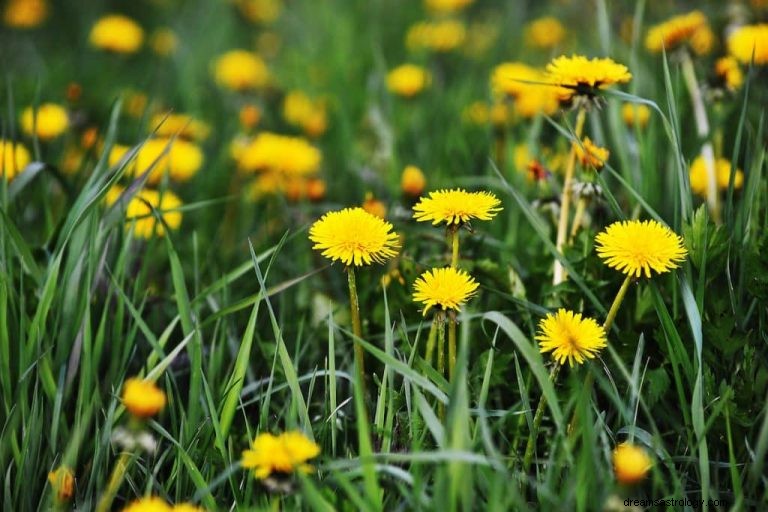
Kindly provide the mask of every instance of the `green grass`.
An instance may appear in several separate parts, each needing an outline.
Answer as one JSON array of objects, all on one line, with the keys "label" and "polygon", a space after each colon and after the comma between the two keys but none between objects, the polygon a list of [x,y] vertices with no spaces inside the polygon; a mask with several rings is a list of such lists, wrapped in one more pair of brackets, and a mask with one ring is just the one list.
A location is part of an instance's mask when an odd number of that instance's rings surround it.
[{"label": "green grass", "polygon": [[[30,33],[0,28],[3,109],[0,136],[34,147],[35,160],[16,180],[0,182],[0,501],[2,510],[47,510],[57,505],[46,474],[62,464],[73,468],[77,491],[65,509],[94,510],[120,454],[111,437],[130,420],[119,398],[123,380],[138,375],[155,381],[168,395],[168,407],[145,426],[157,443],[156,453],[135,455],[115,499],[115,510],[139,496],[158,495],[173,503],[191,501],[212,510],[599,510],[625,498],[723,500],[707,510],[762,510],[768,502],[768,183],[766,179],[765,70],[755,65],[740,91],[707,104],[712,131],[722,137],[722,156],[744,171],[744,183],[722,193],[722,223],[716,223],[690,187],[687,169],[700,150],[689,97],[676,55],[649,55],[638,37],[627,42],[619,35],[621,20],[634,14],[637,28],[679,12],[649,3],[597,2],[597,15],[572,2],[477,2],[462,16],[469,21],[486,20],[500,30],[496,43],[481,56],[408,54],[403,42],[406,28],[425,16],[420,2],[351,1],[289,2],[273,28],[248,26],[228,3],[197,1],[137,7],[128,12],[149,28],[168,24],[180,35],[180,51],[167,62],[146,51],[131,58],[102,54],[87,46],[87,32],[103,7],[97,1],[57,3],[54,17]],[[462,110],[472,101],[489,99],[488,75],[504,59],[544,65],[551,55],[524,47],[521,26],[543,14],[555,14],[570,28],[563,53],[605,54],[629,65],[635,77],[628,87],[606,91],[604,106],[589,113],[585,132],[612,153],[598,178],[604,197],[591,208],[591,221],[561,256],[555,246],[556,223],[537,201],[560,196],[562,174],[535,185],[513,167],[515,144],[567,151],[576,115],[571,112],[507,125],[504,160],[495,160],[495,130],[462,123]],[[459,317],[457,372],[451,383],[423,360],[431,323],[411,300],[412,283],[423,270],[446,263],[447,248],[442,230],[410,220],[410,202],[399,193],[400,171],[411,162],[426,170],[429,190],[456,186],[494,191],[505,211],[462,235],[460,264],[482,285]],[[538,320],[561,305],[603,321],[623,278],[594,254],[594,234],[616,219],[657,218],[685,237],[689,258],[677,271],[631,285],[600,358],[561,373],[550,383],[551,359],[534,342]],[[115,142],[138,147],[153,129],[125,112],[126,88],[142,90],[156,103],[203,118],[212,127],[202,171],[187,184],[162,183],[184,199],[182,227],[166,236],[138,240],[124,221],[124,209],[147,175],[129,180],[126,165],[108,166],[107,154]],[[264,129],[294,134],[281,118],[281,94],[294,87],[322,94],[330,101],[329,130],[314,143],[322,149],[327,195],[322,202],[248,199],[229,156],[229,144],[238,132],[237,109],[246,100],[261,105]],[[389,219],[405,238],[400,256],[388,265],[357,270],[364,336],[352,335],[344,270],[312,251],[307,226],[327,211],[361,203],[367,190],[388,204]],[[292,477],[289,492],[273,493],[238,464],[257,433],[300,429],[322,447],[313,472]],[[248,46],[267,29],[280,36],[283,48],[270,61],[278,86],[251,97],[222,92],[210,80],[210,59],[231,48]],[[88,121],[48,144],[19,134],[18,112],[41,101],[63,102],[67,83],[83,85],[83,99],[71,110]],[[647,480],[634,487],[620,487],[612,474],[611,451],[626,439],[646,447],[655,462]],[[433,87],[412,101],[391,96],[385,88],[385,71],[405,61],[420,62],[433,72]],[[62,155],[91,124],[99,127],[104,146],[87,154],[77,175],[62,171]],[[531,468],[522,472],[524,448],[542,395],[547,402]],[[619,110],[625,101],[653,108],[647,128],[625,128]],[[720,2],[703,3],[716,31],[724,29],[726,13]],[[366,351],[366,382],[364,388],[353,366],[353,343]],[[699,80],[708,81],[719,49],[694,63]],[[128,185],[124,200],[106,208],[103,197],[116,182]],[[554,288],[551,284],[555,258],[567,269],[570,280]],[[380,278],[394,268],[405,278],[382,289]]]}]

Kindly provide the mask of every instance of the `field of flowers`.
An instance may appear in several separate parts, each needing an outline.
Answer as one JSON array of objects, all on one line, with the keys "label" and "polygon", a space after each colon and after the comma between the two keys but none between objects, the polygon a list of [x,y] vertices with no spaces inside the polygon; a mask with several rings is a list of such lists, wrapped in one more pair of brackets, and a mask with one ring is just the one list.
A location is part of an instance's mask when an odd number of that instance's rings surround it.
[{"label": "field of flowers", "polygon": [[0,0],[0,509],[6,511],[397,510],[768,511],[768,132],[768,1],[468,0]]}]

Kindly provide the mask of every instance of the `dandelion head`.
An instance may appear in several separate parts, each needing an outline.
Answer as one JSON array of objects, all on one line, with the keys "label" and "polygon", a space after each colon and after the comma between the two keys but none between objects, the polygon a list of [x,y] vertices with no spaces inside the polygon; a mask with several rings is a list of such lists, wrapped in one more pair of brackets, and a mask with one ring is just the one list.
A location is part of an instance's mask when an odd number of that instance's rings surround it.
[{"label": "dandelion head", "polygon": [[48,480],[55,494],[56,498],[59,502],[67,502],[71,500],[74,494],[75,478],[71,468],[62,465],[53,471],[48,473]]},{"label": "dandelion head", "polygon": [[561,22],[555,18],[550,16],[546,16],[531,21],[525,28],[524,36],[526,44],[532,47],[542,49],[550,49],[555,48],[565,39],[566,31]]},{"label": "dandelion head", "polygon": [[631,127],[636,126],[643,128],[649,123],[651,113],[650,109],[647,105],[630,103],[624,103],[621,110],[622,118],[626,126]]},{"label": "dandelion head", "polygon": [[424,174],[421,169],[413,165],[409,165],[404,168],[401,177],[401,189],[405,195],[412,197],[418,197],[423,191],[426,186],[426,179]]},{"label": "dandelion head", "polygon": [[604,166],[609,156],[609,150],[605,148],[595,145],[587,136],[580,142],[582,144],[574,143],[574,149],[577,158],[583,167],[587,168],[587,167],[599,170]]},{"label": "dandelion head", "polygon": [[452,267],[430,269],[425,272],[415,281],[414,286],[413,301],[422,303],[424,307],[423,312],[424,316],[434,305],[443,310],[454,310],[458,311],[467,300],[474,295],[478,287],[478,283],[466,272]]},{"label": "dandelion head", "polygon": [[678,267],[688,254],[684,246],[683,239],[667,227],[654,220],[632,220],[616,222],[597,235],[596,239],[598,256],[603,259],[605,264],[629,276],[639,277],[643,274],[650,279],[653,271],[659,274],[667,272]]},{"label": "dandelion head", "polygon": [[682,45],[687,44],[698,54],[705,54],[712,48],[714,36],[710,30],[706,16],[699,10],[676,16],[652,27],[647,31],[645,42],[646,47],[649,51],[657,53],[664,51],[668,52]]},{"label": "dandelion head", "polygon": [[312,225],[309,232],[309,238],[314,244],[313,249],[321,251],[322,255],[334,261],[338,260],[348,266],[361,266],[373,263],[381,263],[393,257],[397,254],[399,246],[399,239],[391,224],[359,207],[346,209],[327,213]]},{"label": "dandelion head", "polygon": [[768,64],[768,24],[749,25],[743,26],[737,29],[729,36],[727,44],[729,53],[739,61],[744,64],[750,64],[754,58],[755,65],[764,65]]},{"label": "dandelion head", "polygon": [[605,331],[594,319],[582,317],[581,313],[576,313],[561,308],[557,312],[548,314],[539,324],[539,332],[535,338],[539,343],[541,353],[551,352],[554,359],[560,364],[568,363],[572,367],[574,363],[581,364],[587,359],[593,359],[606,344],[606,338]]},{"label": "dandelion head", "polygon": [[388,73],[386,78],[386,82],[388,90],[393,93],[406,98],[410,98],[415,96],[424,90],[430,84],[430,74],[422,67],[411,64],[405,64],[395,68]]},{"label": "dandelion head", "polygon": [[32,107],[28,107],[22,112],[20,120],[21,127],[24,133],[30,136],[35,136],[44,141],[48,141],[56,138],[65,132],[69,126],[69,117],[66,109],[58,104],[50,103],[45,103],[40,105],[36,108]]},{"label": "dandelion head", "polygon": [[15,143],[9,140],[0,138],[0,176],[4,176],[6,180],[10,181],[23,171],[26,166],[31,162],[32,156],[28,149],[20,143]]},{"label": "dandelion head", "polygon": [[141,419],[150,417],[155,415],[165,407],[166,401],[166,394],[152,382],[137,378],[130,378],[123,383],[122,401],[128,411],[134,416]]},{"label": "dandelion head", "polygon": [[275,435],[268,433],[259,434],[253,441],[250,449],[243,451],[241,461],[242,467],[253,471],[255,477],[259,479],[265,479],[276,473],[283,476],[288,476],[298,471],[306,473],[313,471],[308,461],[318,456],[320,452],[320,447],[302,433],[297,431],[292,431]]},{"label": "dandelion head", "polygon": [[430,192],[428,197],[422,197],[414,207],[414,218],[418,221],[430,221],[434,226],[443,223],[449,226],[458,226],[474,220],[490,220],[502,209],[500,200],[492,193],[484,191],[478,192],[468,192],[462,189],[454,189],[450,190],[441,190]]},{"label": "dandelion head", "polygon": [[625,65],[617,63],[609,58],[589,58],[579,55],[571,56],[561,56],[554,59],[546,66],[547,77],[550,82],[561,87],[566,91],[561,94],[561,100],[567,100],[574,96],[585,96],[590,97],[596,95],[599,90],[615,84],[628,83],[633,76]]},{"label": "dandelion head", "polygon": [[269,83],[270,74],[266,64],[262,58],[255,53],[244,50],[231,50],[218,57],[214,63],[214,76],[217,83],[222,87],[236,91],[243,91],[263,88]]},{"label": "dandelion head", "polygon": [[[689,169],[689,179],[692,192],[703,197],[707,197],[708,185],[708,176],[706,160],[702,156],[698,156],[692,163]],[[724,158],[717,158],[714,163],[715,165],[715,179],[717,188],[721,190],[727,190],[729,186],[731,171],[732,167],[730,161]],[[734,174],[734,190],[739,190],[743,186],[744,176],[742,170],[737,169]]]},{"label": "dandelion head", "polygon": [[612,455],[615,476],[618,482],[625,485],[630,485],[638,483],[644,479],[652,466],[652,461],[646,450],[639,446],[627,443],[622,443],[615,448]]},{"label": "dandelion head", "polygon": [[140,25],[132,19],[126,16],[118,14],[112,14],[100,18],[94,25],[91,30],[89,38],[91,45],[99,49],[116,53],[129,54],[136,53],[142,46],[144,39],[144,32]]}]

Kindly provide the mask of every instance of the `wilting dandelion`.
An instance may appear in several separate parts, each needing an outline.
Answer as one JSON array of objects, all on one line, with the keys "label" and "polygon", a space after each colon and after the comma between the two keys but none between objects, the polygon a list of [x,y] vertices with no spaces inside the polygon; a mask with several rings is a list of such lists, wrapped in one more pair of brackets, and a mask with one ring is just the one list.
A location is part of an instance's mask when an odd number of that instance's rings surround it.
[{"label": "wilting dandelion", "polygon": [[58,503],[65,503],[71,500],[74,494],[75,479],[72,470],[67,466],[63,465],[48,473],[48,480],[51,485],[55,498]]}]

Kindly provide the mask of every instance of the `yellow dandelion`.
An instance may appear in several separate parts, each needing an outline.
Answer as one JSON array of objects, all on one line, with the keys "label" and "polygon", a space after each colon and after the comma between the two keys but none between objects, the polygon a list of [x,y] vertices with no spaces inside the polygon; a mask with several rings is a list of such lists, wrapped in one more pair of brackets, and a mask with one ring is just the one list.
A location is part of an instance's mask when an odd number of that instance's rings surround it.
[{"label": "yellow dandelion", "polygon": [[117,53],[131,54],[136,52],[141,48],[144,38],[144,32],[140,25],[130,18],[126,16],[118,14],[112,14],[100,18],[94,25],[91,30],[89,38],[91,45],[100,49]]},{"label": "yellow dandelion", "polygon": [[415,96],[424,90],[430,84],[430,74],[422,67],[411,64],[405,64],[395,68],[388,73],[386,78],[386,82],[388,90],[393,93],[403,97],[410,98]]},{"label": "yellow dandelion", "polygon": [[553,59],[546,67],[547,76],[550,82],[567,90],[560,98],[564,100],[570,99],[574,95],[581,95],[592,96],[599,90],[615,84],[627,83],[631,80],[632,76],[627,67],[608,58],[589,58],[579,55],[574,55],[570,57],[562,56]]},{"label": "yellow dandelion", "polygon": [[312,248],[322,252],[322,255],[334,261],[340,260],[346,265],[360,266],[374,263],[381,263],[397,255],[399,244],[399,239],[397,234],[392,231],[392,225],[377,216],[373,215],[358,207],[327,213],[312,225],[309,232],[309,239],[316,244]]},{"label": "yellow dandelion", "polygon": [[326,184],[324,180],[316,178],[314,178],[307,181],[307,189],[306,191],[308,199],[315,202],[320,201],[325,198],[326,190]]},{"label": "yellow dandelion", "polygon": [[424,173],[417,167],[413,165],[409,165],[404,168],[401,177],[401,189],[403,193],[411,197],[418,197],[423,191],[426,186],[426,179]]},{"label": "yellow dandelion", "polygon": [[153,496],[139,499],[132,502],[122,509],[122,512],[172,512],[172,507],[159,497]]},{"label": "yellow dandelion", "polygon": [[574,148],[577,158],[583,167],[591,167],[600,170],[605,164],[610,154],[608,149],[595,145],[587,136],[580,142],[582,144],[574,143]]},{"label": "yellow dandelion", "polygon": [[737,60],[733,57],[727,56],[718,59],[715,63],[715,73],[727,90],[734,91],[742,86],[744,79],[743,73]]},{"label": "yellow dandelion", "polygon": [[176,504],[171,508],[172,512],[205,512],[205,509],[201,507],[188,503],[179,503],[181,504]]},{"label": "yellow dandelion", "polygon": [[701,54],[706,53],[711,49],[714,37],[708,24],[707,17],[699,10],[673,17],[650,28],[646,34],[645,45],[649,51],[658,53],[663,50],[668,52],[684,44],[690,44],[696,53]]},{"label": "yellow dandelion", "polygon": [[184,139],[201,141],[206,139],[210,132],[210,128],[206,123],[187,114],[166,112],[162,112],[154,115],[150,120],[148,128],[153,131],[154,136],[168,138],[176,136]]},{"label": "yellow dandelion", "polygon": [[418,221],[431,221],[433,226],[443,222],[449,226],[453,225],[457,226],[475,219],[480,220],[490,220],[501,210],[500,201],[492,192],[468,192],[462,189],[453,189],[451,190],[441,190],[430,192],[429,197],[423,197],[414,207],[414,218]]},{"label": "yellow dandelion", "polygon": [[[152,167],[151,171],[147,178],[147,184],[158,185],[166,172],[172,180],[179,182],[186,182],[196,174],[202,166],[204,159],[202,151],[197,145],[182,139],[171,139],[162,137],[150,139],[144,142],[137,152],[133,166],[134,174],[141,174]],[[109,161],[110,165],[115,165],[125,154],[128,147],[115,145],[110,154]]]},{"label": "yellow dandelion", "polygon": [[627,443],[622,443],[615,448],[612,455],[615,476],[618,482],[622,484],[629,485],[636,484],[644,479],[652,466],[652,461],[646,450],[638,446]]},{"label": "yellow dandelion", "polygon": [[651,112],[649,107],[647,105],[631,103],[624,103],[621,112],[624,123],[629,127],[637,125],[638,127],[643,128],[647,125],[650,119]]},{"label": "yellow dandelion", "polygon": [[36,108],[28,107],[22,112],[20,120],[21,127],[24,133],[30,136],[35,136],[44,141],[49,141],[59,136],[65,132],[69,126],[69,120],[67,112],[65,108],[57,104],[51,103],[45,103]]},{"label": "yellow dandelion", "polygon": [[257,105],[251,104],[246,104],[239,110],[239,120],[242,127],[246,130],[251,130],[259,124],[262,114],[261,109]]},{"label": "yellow dandelion", "polygon": [[548,78],[542,71],[518,62],[506,62],[495,67],[491,76],[491,87],[495,95],[505,95],[513,99],[516,112],[524,118],[531,118],[539,114],[552,115],[558,109],[560,96],[568,94],[567,90],[552,86],[541,86],[548,82]]},{"label": "yellow dandelion", "polygon": [[754,55],[754,63],[757,65],[763,65],[768,64],[768,24],[756,24],[743,26],[735,30],[728,39],[728,49],[730,54],[742,63],[747,64],[751,63]]},{"label": "yellow dandelion", "polygon": [[646,277],[651,278],[651,269],[657,273],[663,273],[678,267],[680,262],[684,260],[687,254],[682,238],[667,227],[654,220],[643,221],[633,220],[616,222],[607,227],[604,231],[598,234],[596,238],[598,256],[604,260],[605,264],[629,276],[639,277],[644,273]]},{"label": "yellow dandelion", "polygon": [[430,308],[437,306],[443,310],[452,309],[458,311],[465,302],[474,295],[479,285],[469,274],[462,270],[452,267],[433,269],[426,271],[415,281],[414,286],[413,300],[424,305],[423,313],[425,316]]},{"label": "yellow dandelion", "polygon": [[311,472],[312,468],[307,462],[320,454],[320,447],[299,431],[284,432],[278,436],[268,433],[259,434],[252,443],[251,449],[243,451],[241,463],[244,468],[253,470],[254,476],[259,479],[265,479],[276,473],[283,475],[289,475],[297,471],[306,473]]},{"label": "yellow dandelion", "polygon": [[315,137],[323,134],[327,127],[327,111],[325,101],[312,98],[302,91],[296,90],[288,93],[285,97],[283,103],[283,117],[288,124],[301,128],[308,135]]},{"label": "yellow dandelion", "polygon": [[545,49],[551,49],[557,47],[564,39],[566,35],[566,31],[561,22],[554,17],[548,16],[533,20],[526,26],[524,34],[525,40],[528,45],[536,48]]},{"label": "yellow dandelion", "polygon": [[[698,156],[692,163],[689,170],[689,178],[692,192],[706,198],[708,189],[708,176],[705,158]],[[721,190],[727,190],[729,185],[731,170],[731,164],[729,160],[722,158],[716,158],[715,165],[716,185]],[[743,185],[744,176],[741,170],[737,169],[734,176],[734,190],[740,189]]]},{"label": "yellow dandelion", "polygon": [[412,50],[420,50],[424,49],[436,52],[448,52],[454,50],[462,45],[466,38],[466,28],[462,22],[450,19],[418,23],[410,27],[406,35],[406,46]]},{"label": "yellow dandelion", "polygon": [[130,378],[124,382],[123,386],[122,401],[128,411],[134,416],[138,418],[147,418],[155,415],[164,408],[166,401],[165,393],[152,382],[136,378]]},{"label": "yellow dandelion", "polygon": [[75,479],[71,468],[65,466],[61,466],[53,471],[48,473],[48,480],[55,494],[57,502],[67,502],[72,499],[74,492]]},{"label": "yellow dandelion", "polygon": [[385,203],[380,200],[375,198],[371,192],[368,192],[361,206],[365,211],[373,215],[382,219],[386,218],[387,210]]},{"label": "yellow dandelion", "polygon": [[9,140],[0,138],[0,176],[4,176],[6,180],[10,181],[23,171],[26,166],[31,162],[31,154],[27,148],[20,143],[15,143]]},{"label": "yellow dandelion", "polygon": [[244,17],[248,20],[253,23],[268,25],[276,21],[279,17],[283,8],[281,0],[234,0],[237,6]]},{"label": "yellow dandelion", "polygon": [[437,14],[449,14],[459,12],[474,2],[474,0],[424,0],[424,4],[428,10]]},{"label": "yellow dandelion", "polygon": [[[132,233],[134,237],[148,239],[154,236],[160,237],[165,235],[165,226],[173,230],[178,229],[182,221],[182,213],[178,210],[182,205],[181,200],[174,194],[167,190],[162,193],[149,189],[143,189],[135,194],[128,202],[126,206],[126,228],[133,228]],[[121,186],[114,186],[106,194],[106,203],[110,206],[119,200],[124,190]],[[162,216],[164,223],[158,221],[152,209]]]},{"label": "yellow dandelion", "polygon": [[539,333],[535,338],[539,343],[541,353],[552,352],[553,358],[560,364],[564,364],[567,360],[570,367],[575,363],[581,364],[587,359],[593,359],[606,344],[606,337],[604,329],[592,318],[584,317],[579,313],[575,313],[561,308],[555,313],[549,313],[539,324]]},{"label": "yellow dandelion", "polygon": [[305,138],[285,136],[269,132],[261,132],[252,140],[241,147],[237,155],[237,162],[240,170],[250,172],[273,171],[295,176],[303,176],[317,174],[322,160],[322,154],[319,149],[312,145]]},{"label": "yellow dandelion", "polygon": [[223,87],[236,91],[243,91],[263,88],[269,84],[270,74],[266,64],[261,57],[252,52],[244,50],[232,50],[218,57],[214,64],[214,74],[216,82]]},{"label": "yellow dandelion", "polygon": [[19,29],[28,29],[37,27],[47,18],[49,9],[47,1],[43,0],[10,0],[5,7],[3,15],[3,21],[6,26]]}]

